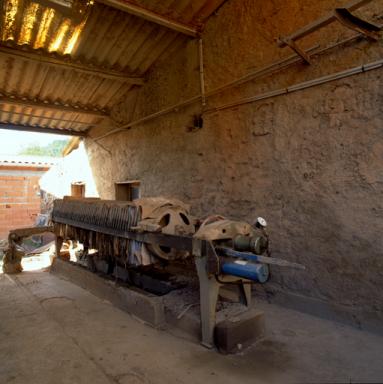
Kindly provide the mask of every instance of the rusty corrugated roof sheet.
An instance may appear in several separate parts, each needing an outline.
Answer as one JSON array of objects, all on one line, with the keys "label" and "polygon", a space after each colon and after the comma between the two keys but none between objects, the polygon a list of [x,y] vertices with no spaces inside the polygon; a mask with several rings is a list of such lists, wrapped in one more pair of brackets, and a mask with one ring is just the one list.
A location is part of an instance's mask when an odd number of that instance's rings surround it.
[{"label": "rusty corrugated roof sheet", "polygon": [[[99,123],[104,117],[87,111],[99,110],[107,113],[109,109],[126,95],[135,85],[117,78],[76,70],[72,67],[50,65],[46,62],[27,58],[31,51],[39,54],[49,61],[51,57],[64,61],[69,59],[84,66],[116,71],[127,76],[142,76],[161,57],[175,47],[184,43],[187,38],[179,33],[140,18],[98,3],[93,4],[93,0],[66,0],[73,3],[83,11],[78,18],[69,18],[60,12],[60,8],[48,7],[49,1],[11,0],[2,0],[4,7],[1,23],[1,47],[26,54],[16,56],[0,50],[0,122],[21,125],[32,125],[79,131],[85,131]],[[137,0],[133,3],[188,24],[199,25],[212,13],[223,0]],[[16,96],[16,102],[8,103],[12,95]],[[64,111],[59,110],[62,105],[69,107]],[[83,112],[76,113],[76,107]],[[54,104],[57,108],[50,108]]]}]

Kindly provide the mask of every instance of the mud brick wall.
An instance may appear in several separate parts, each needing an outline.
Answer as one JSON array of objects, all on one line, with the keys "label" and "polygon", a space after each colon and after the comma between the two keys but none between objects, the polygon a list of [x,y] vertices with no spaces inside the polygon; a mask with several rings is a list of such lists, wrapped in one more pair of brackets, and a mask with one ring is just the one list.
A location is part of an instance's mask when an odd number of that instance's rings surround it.
[{"label": "mud brick wall", "polygon": [[26,227],[33,225],[37,216],[40,211],[39,180],[42,175],[47,171],[47,169],[28,167],[16,167],[0,166],[0,239],[6,238],[10,230],[15,228]]},{"label": "mud brick wall", "polygon": [[[112,153],[89,141],[87,149],[102,198],[114,198],[114,182],[129,179],[140,179],[143,196],[173,196],[191,204],[195,215],[220,214],[233,218],[253,221],[259,214],[268,220],[273,255],[302,263],[308,267],[304,273],[292,270],[273,268],[271,282],[282,290],[348,307],[356,307],[367,312],[378,312],[383,310],[383,76],[382,68],[290,94],[215,112],[206,110],[243,98],[256,95],[355,67],[383,58],[383,43],[360,39],[314,57],[312,65],[298,64],[242,85],[209,99],[204,111],[199,103],[100,140],[100,144]],[[289,48],[278,48],[275,39],[292,32],[347,2],[338,0],[305,1],[285,0],[260,1],[250,0],[229,0],[208,22],[203,33],[206,89],[210,90],[293,54]],[[144,87],[115,108],[114,115],[126,122],[137,119],[194,96],[200,92],[197,41],[191,41],[183,47],[178,47],[152,69]],[[339,24],[333,24],[299,41],[301,48],[319,47],[324,48],[356,34]],[[374,23],[382,23],[383,1],[376,1],[356,12]],[[202,129],[192,129],[193,115],[203,112],[204,124]],[[102,133],[93,131],[94,137]]]}]

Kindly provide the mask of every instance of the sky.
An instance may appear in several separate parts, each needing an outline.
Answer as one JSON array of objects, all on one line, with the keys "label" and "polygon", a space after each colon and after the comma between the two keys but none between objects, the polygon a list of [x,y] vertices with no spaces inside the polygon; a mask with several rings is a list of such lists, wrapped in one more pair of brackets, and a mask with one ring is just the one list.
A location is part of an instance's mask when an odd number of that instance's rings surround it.
[{"label": "sky", "polygon": [[0,154],[7,155],[17,155],[22,149],[31,145],[32,144],[37,144],[41,146],[45,146],[49,144],[55,140],[64,140],[70,137],[68,136],[56,135],[52,134],[38,133],[16,131],[4,130],[0,130]]}]

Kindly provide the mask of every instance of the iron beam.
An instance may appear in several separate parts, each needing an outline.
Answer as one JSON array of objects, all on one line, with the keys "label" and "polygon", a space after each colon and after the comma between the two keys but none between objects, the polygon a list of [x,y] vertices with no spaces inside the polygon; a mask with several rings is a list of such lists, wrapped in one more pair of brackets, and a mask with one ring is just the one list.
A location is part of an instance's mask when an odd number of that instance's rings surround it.
[{"label": "iron beam", "polygon": [[22,125],[12,124],[0,123],[0,129],[1,129],[32,132],[45,133],[55,134],[59,135],[72,136],[86,137],[87,135],[87,131],[78,131],[67,129],[52,128],[46,127],[36,126]]},{"label": "iron beam", "polygon": [[180,33],[193,37],[198,37],[198,29],[194,27],[184,23],[179,22],[167,17],[140,6],[132,3],[126,0],[97,0],[103,4],[120,10],[146,20],[157,24]]},{"label": "iron beam", "polygon": [[34,107],[48,109],[53,109],[58,110],[62,112],[66,112],[82,114],[104,117],[109,117],[108,113],[103,110],[95,109],[91,107],[76,105],[71,105],[60,103],[56,103],[51,101],[45,100],[30,99],[13,94],[4,93],[0,91],[0,104],[8,104],[29,107]]},{"label": "iron beam", "polygon": [[145,80],[141,77],[131,76],[123,72],[118,71],[101,67],[92,63],[87,63],[73,60],[66,56],[54,55],[41,52],[37,52],[27,49],[20,49],[20,47],[16,45],[8,46],[9,45],[0,44],[0,55],[6,56],[33,62],[41,63],[52,67],[69,70],[99,77],[103,79],[108,79],[130,84],[135,85],[143,85]]}]

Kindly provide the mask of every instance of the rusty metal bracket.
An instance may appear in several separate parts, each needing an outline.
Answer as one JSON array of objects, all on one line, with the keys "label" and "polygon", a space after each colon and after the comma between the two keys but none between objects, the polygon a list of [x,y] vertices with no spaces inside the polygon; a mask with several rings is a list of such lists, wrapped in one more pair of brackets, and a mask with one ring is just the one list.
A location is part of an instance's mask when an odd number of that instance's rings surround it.
[{"label": "rusty metal bracket", "polygon": [[348,28],[356,31],[361,33],[370,39],[374,41],[378,41],[380,36],[379,36],[378,32],[382,30],[382,27],[371,23],[367,21],[352,14],[348,9],[344,8],[337,8],[334,12],[335,17],[340,23]]}]

